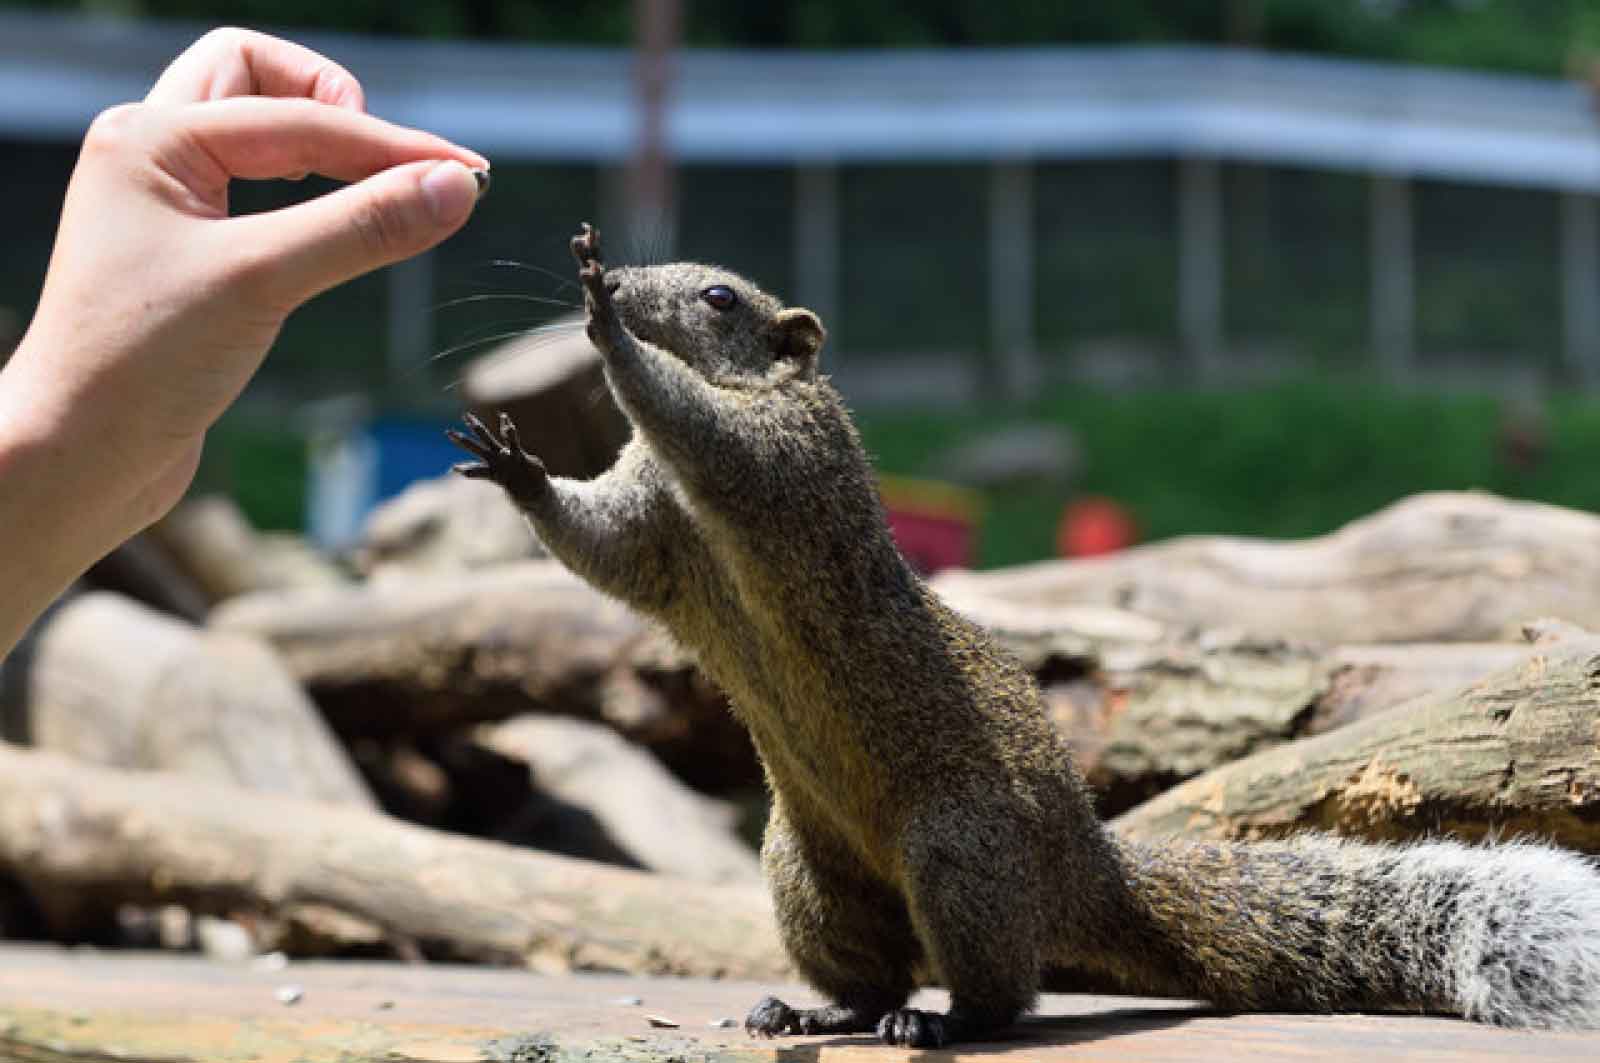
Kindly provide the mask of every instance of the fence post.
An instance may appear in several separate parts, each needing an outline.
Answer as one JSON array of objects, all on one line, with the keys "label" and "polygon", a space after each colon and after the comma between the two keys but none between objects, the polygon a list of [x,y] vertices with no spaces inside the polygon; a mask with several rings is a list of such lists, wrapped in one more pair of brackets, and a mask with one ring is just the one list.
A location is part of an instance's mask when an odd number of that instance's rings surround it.
[{"label": "fence post", "polygon": [[430,357],[434,343],[434,251],[429,251],[390,266],[386,271],[386,299],[386,372],[388,385],[398,390],[408,384],[408,375]]},{"label": "fence post", "polygon": [[1039,384],[1040,374],[1033,328],[1035,278],[1033,232],[1034,215],[1033,174],[1029,161],[997,161],[990,166],[989,195],[989,342],[998,367],[1000,387],[1007,400],[1018,401],[1033,393]]},{"label": "fence post", "polygon": [[1567,190],[1562,195],[1562,242],[1564,353],[1570,376],[1585,389],[1592,390],[1600,379],[1600,215],[1595,194],[1589,191]]},{"label": "fence post", "polygon": [[1223,211],[1220,161],[1210,157],[1185,157],[1179,161],[1179,326],[1181,343],[1195,378],[1203,382],[1215,377],[1222,345],[1223,273]]},{"label": "fence post", "polygon": [[796,291],[800,303],[816,312],[822,319],[830,334],[829,357],[836,363],[840,346],[839,293],[839,235],[838,167],[830,161],[800,164],[795,173],[796,189],[794,242]]},{"label": "fence post", "polygon": [[1410,179],[1400,175],[1376,174],[1372,178],[1370,204],[1370,238],[1371,272],[1370,308],[1372,340],[1383,376],[1392,384],[1404,384],[1413,376],[1415,356],[1415,297],[1413,217]]}]

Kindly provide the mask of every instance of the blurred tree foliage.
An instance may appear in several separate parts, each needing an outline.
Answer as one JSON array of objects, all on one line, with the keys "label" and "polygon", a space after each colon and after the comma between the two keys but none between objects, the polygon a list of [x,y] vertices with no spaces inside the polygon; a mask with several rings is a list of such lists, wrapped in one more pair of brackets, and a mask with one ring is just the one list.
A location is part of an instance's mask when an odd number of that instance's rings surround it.
[{"label": "blurred tree foliage", "polygon": [[[1550,74],[1565,72],[1600,49],[1600,0],[1120,0],[1116,3],[1065,3],[1055,0],[835,0],[686,0],[688,41],[699,46],[825,48],[1011,45],[1183,41],[1249,44],[1280,49]],[[632,4],[627,0],[415,0],[401,5],[383,0],[228,0],[0,0],[0,6],[71,8],[128,14],[420,36],[517,39],[556,43],[617,44],[629,39]]]},{"label": "blurred tree foliage", "polygon": [[[1227,392],[1186,391],[1110,392],[1088,388],[1063,388],[1043,395],[1024,409],[976,405],[948,411],[863,409],[856,419],[878,467],[890,474],[938,477],[952,448],[1016,423],[1020,416],[1064,425],[1074,433],[1087,460],[1073,492],[1109,496],[1129,507],[1145,541],[1197,533],[1292,538],[1323,533],[1417,491],[1478,489],[1600,512],[1600,479],[1593,475],[1593,455],[1600,452],[1600,407],[1584,395],[1563,395],[1526,406],[1540,441],[1532,459],[1518,463],[1507,446],[1507,419],[1518,412],[1518,403],[1490,395],[1399,392],[1360,378],[1310,377],[1274,386]],[[1056,525],[1068,496],[1053,487],[1009,487],[988,492],[978,558],[983,566],[1011,564],[1052,555]]]}]

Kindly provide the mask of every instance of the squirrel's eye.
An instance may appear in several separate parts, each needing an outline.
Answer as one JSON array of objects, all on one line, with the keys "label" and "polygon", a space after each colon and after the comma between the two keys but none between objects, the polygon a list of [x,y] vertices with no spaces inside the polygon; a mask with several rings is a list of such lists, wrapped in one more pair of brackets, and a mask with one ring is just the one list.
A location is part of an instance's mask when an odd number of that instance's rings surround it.
[{"label": "squirrel's eye", "polygon": [[700,293],[703,300],[719,311],[726,311],[732,309],[738,302],[737,294],[729,287],[725,285],[715,285],[705,289]]}]

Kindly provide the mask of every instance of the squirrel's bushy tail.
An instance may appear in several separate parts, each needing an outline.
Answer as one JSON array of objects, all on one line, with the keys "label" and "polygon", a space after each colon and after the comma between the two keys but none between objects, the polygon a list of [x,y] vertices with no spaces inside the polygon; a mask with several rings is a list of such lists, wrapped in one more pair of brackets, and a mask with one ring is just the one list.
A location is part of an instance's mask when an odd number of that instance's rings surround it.
[{"label": "squirrel's bushy tail", "polygon": [[1474,1020],[1511,1026],[1600,1027],[1600,872],[1583,856],[1522,842],[1481,847],[1442,841],[1396,846],[1356,844],[1315,836],[1282,842],[1223,844],[1121,842],[1136,906],[1149,921],[1153,949],[1150,963],[1109,964],[1152,990],[1193,994],[1226,1006],[1342,1010],[1406,1008],[1457,1013]]}]

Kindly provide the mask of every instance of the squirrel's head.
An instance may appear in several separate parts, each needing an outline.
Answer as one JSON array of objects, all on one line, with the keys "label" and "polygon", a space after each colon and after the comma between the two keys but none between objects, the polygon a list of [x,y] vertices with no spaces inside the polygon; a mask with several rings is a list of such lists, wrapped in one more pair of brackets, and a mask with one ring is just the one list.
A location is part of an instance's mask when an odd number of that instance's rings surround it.
[{"label": "squirrel's head", "polygon": [[826,332],[817,315],[803,308],[788,308],[751,282],[725,269],[692,263],[675,263],[655,266],[611,268],[606,275],[621,322],[636,337],[669,352],[713,381],[779,382],[786,379],[814,377]]}]

